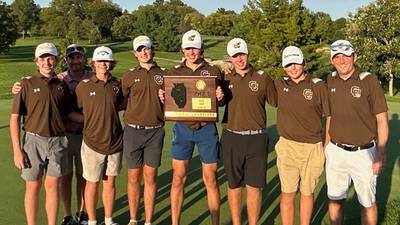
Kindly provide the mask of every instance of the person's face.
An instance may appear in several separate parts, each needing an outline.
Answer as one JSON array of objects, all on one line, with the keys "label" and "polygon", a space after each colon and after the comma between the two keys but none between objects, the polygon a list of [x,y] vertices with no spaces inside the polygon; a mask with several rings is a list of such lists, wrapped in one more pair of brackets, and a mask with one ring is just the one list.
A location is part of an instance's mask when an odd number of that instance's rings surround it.
[{"label": "person's face", "polygon": [[305,65],[301,64],[292,63],[283,68],[287,76],[289,76],[292,80],[296,80],[300,78],[303,73],[304,75],[304,66]]},{"label": "person's face", "polygon": [[141,63],[148,63],[152,62],[153,58],[153,49],[146,47],[139,47],[137,51],[134,52],[135,57],[136,57],[140,64]]},{"label": "person's face", "polygon": [[111,70],[110,69],[112,62],[108,61],[94,61],[93,65],[94,65],[95,70],[96,74],[109,74],[107,73]]},{"label": "person's face", "polygon": [[231,61],[233,64],[236,70],[244,70],[248,68],[248,54],[240,53],[238,53],[231,57]]},{"label": "person's face", "polygon": [[336,69],[339,75],[348,75],[353,72],[354,68],[355,70],[355,65],[356,57],[353,53],[351,56],[347,56],[341,53],[336,55],[331,60],[333,65]]},{"label": "person's face", "polygon": [[184,57],[185,58],[187,62],[194,64],[199,60],[201,59],[202,51],[201,49],[195,48],[186,48],[182,50]]},{"label": "person's face", "polygon": [[44,75],[52,75],[54,71],[55,67],[57,63],[57,59],[55,56],[51,55],[45,55],[37,58],[36,62],[35,62],[37,66],[40,73]]},{"label": "person's face", "polygon": [[66,59],[66,61],[68,65],[68,69],[75,72],[83,71],[86,63],[86,58],[82,54],[76,53],[72,53],[74,54],[70,54]]}]

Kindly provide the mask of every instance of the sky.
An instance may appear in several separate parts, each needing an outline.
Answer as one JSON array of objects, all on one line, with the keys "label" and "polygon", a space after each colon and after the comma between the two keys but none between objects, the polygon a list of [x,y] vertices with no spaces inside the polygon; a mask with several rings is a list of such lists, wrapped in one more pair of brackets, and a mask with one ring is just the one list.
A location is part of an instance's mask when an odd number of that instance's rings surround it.
[{"label": "sky", "polygon": [[[321,11],[330,14],[331,18],[334,20],[341,17],[347,17],[349,12],[355,13],[356,9],[369,3],[373,0],[304,0],[304,5],[309,9],[313,11]],[[219,8],[224,8],[228,10],[233,10],[239,13],[247,2],[247,0],[181,0],[184,2],[200,11],[202,14],[207,15],[215,11]],[[114,3],[118,4],[121,8],[126,9],[130,12],[137,9],[141,5],[152,4],[155,0],[113,0]],[[42,7],[48,6],[50,0],[35,0],[35,3],[38,4]],[[6,3],[10,4],[14,0],[5,0]]]}]

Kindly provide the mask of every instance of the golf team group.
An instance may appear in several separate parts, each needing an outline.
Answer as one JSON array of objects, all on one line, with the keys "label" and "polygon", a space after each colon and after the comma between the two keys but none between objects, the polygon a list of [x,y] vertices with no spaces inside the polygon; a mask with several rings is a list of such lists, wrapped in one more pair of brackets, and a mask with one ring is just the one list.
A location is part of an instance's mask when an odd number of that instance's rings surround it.
[{"label": "golf team group", "polygon": [[[195,145],[198,149],[210,218],[205,224],[220,225],[220,193],[216,174],[218,160],[222,160],[228,184],[227,193],[232,225],[241,225],[242,201],[246,203],[248,225],[258,224],[262,199],[262,188],[268,185],[266,179],[268,139],[266,119],[266,104],[277,108],[277,128],[279,139],[275,146],[281,188],[280,203],[281,224],[294,225],[295,215],[295,195],[300,191],[300,225],[310,224],[314,201],[313,194],[322,173],[326,172],[329,219],[332,225],[343,224],[344,216],[343,208],[348,189],[353,183],[361,208],[361,220],[364,225],[377,224],[376,188],[378,176],[385,166],[388,134],[388,109],[382,88],[376,76],[362,69],[356,64],[357,56],[351,42],[337,39],[330,47],[331,62],[335,70],[325,81],[313,77],[305,71],[306,63],[302,52],[297,46],[287,46],[282,53],[282,65],[286,75],[273,80],[266,74],[253,68],[248,62],[249,52],[245,40],[235,37],[227,43],[227,52],[232,66],[223,71],[204,60],[204,45],[199,31],[191,30],[182,35],[181,50],[184,60],[173,68],[168,69],[160,68],[153,59],[155,54],[154,45],[148,36],[138,36],[133,41],[133,54],[139,65],[130,69],[119,79],[110,73],[117,64],[110,47],[97,47],[89,64],[92,69],[88,72],[84,47],[74,44],[67,47],[65,59],[68,69],[58,75],[54,71],[59,60],[58,50],[53,43],[43,43],[36,46],[34,62],[38,70],[15,83],[12,90],[14,95],[10,123],[10,131],[15,165],[20,171],[26,185],[24,202],[27,225],[36,225],[39,206],[39,194],[43,184],[46,194],[45,203],[48,225],[57,224],[58,205],[61,201],[64,217],[62,224],[117,225],[112,216],[116,191],[115,180],[120,172],[123,158],[127,169],[127,190],[130,220],[123,223],[130,225],[152,224],[157,192],[157,170],[160,165],[165,134],[163,104],[166,99],[162,76],[217,76],[215,95],[218,106],[225,106],[222,122],[223,131],[220,138],[215,122],[178,122],[174,123],[171,151],[173,173],[170,192],[171,220],[172,225],[179,225],[184,199],[184,186]],[[77,213],[71,213],[72,174],[76,176]],[[96,218],[100,182],[103,187],[101,197],[104,209],[104,218]],[[142,194],[144,205],[144,220],[140,222],[138,212]],[[120,122],[119,111],[124,111],[124,129]],[[322,120],[326,121],[326,128],[323,132]],[[141,182],[145,188],[141,194]]]}]

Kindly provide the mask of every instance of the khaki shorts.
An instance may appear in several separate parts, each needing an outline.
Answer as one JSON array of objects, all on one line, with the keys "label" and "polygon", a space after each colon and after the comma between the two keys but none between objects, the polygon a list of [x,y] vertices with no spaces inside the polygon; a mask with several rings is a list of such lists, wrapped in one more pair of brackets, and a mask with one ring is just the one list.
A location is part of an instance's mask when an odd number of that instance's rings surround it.
[{"label": "khaki shorts", "polygon": [[106,155],[98,153],[93,150],[82,141],[81,153],[83,170],[83,176],[87,181],[92,182],[98,182],[102,180],[106,176],[117,176],[121,170],[121,166],[122,152],[118,152],[111,155]]},{"label": "khaki shorts", "polygon": [[65,136],[53,137],[45,137],[37,135],[32,133],[26,132],[25,134],[23,148],[24,153],[27,158],[27,164],[24,169],[22,169],[21,177],[26,181],[40,180],[46,170],[46,175],[51,176],[58,177],[63,176],[67,174],[67,156],[68,158],[67,149],[68,141]]},{"label": "khaki shorts", "polygon": [[325,159],[322,142],[314,144],[298,142],[290,140],[280,137],[280,138],[275,147],[277,156],[277,164],[281,185],[281,191],[284,193],[290,193],[297,192],[300,185],[300,192],[304,195],[310,195],[313,193],[316,186],[318,184],[319,178],[323,171]]},{"label": "khaki shorts", "polygon": [[81,151],[82,139],[82,135],[80,134],[75,134],[67,133],[68,145],[68,170],[67,174],[71,174],[73,171],[73,166],[75,163],[75,170],[76,174],[78,174],[82,175],[83,171],[82,166]]}]

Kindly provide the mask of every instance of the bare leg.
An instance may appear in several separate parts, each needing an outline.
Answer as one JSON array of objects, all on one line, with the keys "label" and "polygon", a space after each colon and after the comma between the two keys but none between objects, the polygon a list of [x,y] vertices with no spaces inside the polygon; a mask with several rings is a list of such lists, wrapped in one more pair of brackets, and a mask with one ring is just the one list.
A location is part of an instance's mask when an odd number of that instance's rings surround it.
[{"label": "bare leg", "polygon": [[331,225],[342,225],[343,223],[343,201],[345,200],[329,200],[329,206],[328,204],[329,212],[329,217]]},{"label": "bare leg", "polygon": [[139,207],[140,195],[140,186],[142,174],[142,168],[134,168],[132,169],[128,169],[128,180],[127,184],[128,199],[129,205],[130,219],[136,220],[137,218],[137,212]]},{"label": "bare leg", "polygon": [[24,200],[26,217],[27,221],[27,225],[36,225],[36,220],[38,211],[39,203],[39,196],[41,188],[42,183],[41,179],[36,181],[26,181],[25,199]]},{"label": "bare leg", "polygon": [[219,189],[216,176],[217,167],[217,163],[207,164],[202,163],[203,175],[203,180],[206,187],[207,193],[208,206],[210,211],[212,222],[213,225],[217,225],[219,224],[220,206],[220,196]]},{"label": "bare leg", "polygon": [[89,220],[94,221],[96,220],[96,212],[98,197],[98,190],[99,182],[92,182],[88,181],[86,182],[85,193],[85,202]]},{"label": "bare leg", "polygon": [[56,225],[57,219],[58,210],[59,194],[59,183],[60,177],[48,176],[46,176],[45,181],[46,200],[45,200],[47,216],[48,220],[48,225]]},{"label": "bare leg", "polygon": [[283,193],[282,191],[280,201],[280,212],[282,225],[292,225],[294,224],[295,206],[294,199],[295,201],[296,192],[292,193]]},{"label": "bare leg", "polygon": [[247,206],[247,210],[248,218],[249,225],[256,225],[259,218],[259,216],[261,205],[261,190],[260,188],[252,187],[248,185],[246,187],[247,197],[246,202]]},{"label": "bare leg", "polygon": [[145,216],[145,223],[151,223],[155,205],[154,201],[155,201],[156,194],[157,190],[157,168],[154,168],[146,165],[145,164],[143,173],[144,179],[144,196]]},{"label": "bare leg", "polygon": [[365,225],[376,225],[377,223],[377,208],[376,203],[372,203],[374,204],[372,206],[367,208],[363,207],[362,206],[361,215],[362,224]]},{"label": "bare leg", "polygon": [[236,188],[234,189],[228,188],[228,200],[230,208],[231,215],[232,221],[232,225],[240,225],[241,223],[241,214],[242,194],[242,188]]},{"label": "bare leg", "polygon": [[314,199],[312,194],[310,195],[301,195],[300,202],[300,224],[303,225],[309,225],[311,222],[311,218],[313,210]]},{"label": "bare leg", "polygon": [[103,180],[103,189],[102,196],[104,211],[105,218],[112,218],[113,207],[115,198],[115,176],[106,176],[106,178],[107,179]]},{"label": "bare leg", "polygon": [[172,181],[170,197],[171,201],[171,209],[172,225],[179,225],[180,221],[181,208],[182,208],[184,196],[184,186],[186,179],[187,171],[189,163],[189,160],[178,160],[172,159],[173,179]]},{"label": "bare leg", "polygon": [[60,195],[63,207],[64,217],[67,216],[71,216],[71,187],[73,174],[71,173],[60,178]]}]

